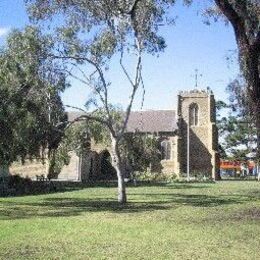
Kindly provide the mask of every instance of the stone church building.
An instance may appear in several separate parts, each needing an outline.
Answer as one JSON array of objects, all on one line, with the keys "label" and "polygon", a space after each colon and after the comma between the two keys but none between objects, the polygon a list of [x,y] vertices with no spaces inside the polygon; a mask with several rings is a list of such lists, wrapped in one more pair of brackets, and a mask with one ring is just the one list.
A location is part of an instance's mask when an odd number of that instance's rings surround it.
[{"label": "stone church building", "polygon": [[[192,174],[202,173],[215,179],[218,171],[218,138],[216,124],[215,99],[212,91],[196,90],[184,91],[179,92],[178,99],[177,110],[161,110],[133,111],[130,116],[127,130],[128,134],[136,132],[156,136],[160,142],[161,148],[161,167],[163,173],[180,175],[188,171]],[[90,152],[79,158],[72,150],[70,164],[64,167],[59,175],[58,179],[62,180],[79,181],[87,181],[92,179],[105,172],[111,172],[111,164],[107,163],[110,155],[110,148],[100,144],[96,144],[92,139]],[[19,174],[31,177],[45,173],[44,166],[36,162],[23,165],[15,165],[10,168],[11,174]],[[68,114],[70,121],[79,115],[74,112]]]}]

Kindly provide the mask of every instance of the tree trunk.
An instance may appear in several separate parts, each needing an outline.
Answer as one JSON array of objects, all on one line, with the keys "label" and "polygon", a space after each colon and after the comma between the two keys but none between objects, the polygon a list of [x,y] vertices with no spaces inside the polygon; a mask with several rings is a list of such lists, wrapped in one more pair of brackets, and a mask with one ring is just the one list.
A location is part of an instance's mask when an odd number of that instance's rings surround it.
[{"label": "tree trunk", "polygon": [[245,75],[248,85],[248,91],[250,99],[250,111],[252,114],[255,124],[256,128],[257,142],[257,160],[259,163],[260,155],[260,78],[259,59],[260,57],[259,52],[257,48],[249,47],[248,52],[244,55],[246,63],[246,67],[247,69]]},{"label": "tree trunk", "polygon": [[256,123],[257,139],[257,151],[256,158],[257,164],[259,167],[260,163],[260,106],[259,108],[259,112],[257,112]]},{"label": "tree trunk", "polygon": [[241,71],[242,71],[244,75],[248,85],[248,91],[250,99],[252,111],[251,111],[254,115],[254,120],[256,124],[257,132],[257,161],[260,161],[260,70],[259,66],[260,48],[259,40],[260,36],[259,28],[256,34],[255,39],[252,39],[252,34],[250,38],[251,28],[247,30],[245,25],[247,21],[243,17],[245,16],[240,13],[244,11],[249,17],[248,10],[237,10],[233,7],[235,6],[234,1],[222,0],[215,0],[216,4],[222,12],[228,19],[231,23],[234,29],[236,40],[238,45],[240,60]]},{"label": "tree trunk", "polygon": [[114,137],[111,136],[112,146],[111,144],[112,152],[112,164],[115,169],[116,169],[118,181],[118,201],[120,204],[124,204],[127,202],[126,189],[124,179],[124,169],[122,163],[122,161],[118,145],[118,140]]}]

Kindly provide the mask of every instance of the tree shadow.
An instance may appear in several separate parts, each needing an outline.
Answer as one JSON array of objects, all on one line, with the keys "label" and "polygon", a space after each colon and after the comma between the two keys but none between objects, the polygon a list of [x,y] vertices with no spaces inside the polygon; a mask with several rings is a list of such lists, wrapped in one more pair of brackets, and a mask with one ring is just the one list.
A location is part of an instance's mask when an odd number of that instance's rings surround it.
[{"label": "tree shadow", "polygon": [[201,185],[200,183],[173,183],[169,185],[167,185],[167,188],[176,190],[177,189],[186,189],[184,190],[191,189],[207,189],[213,187],[211,186],[216,184],[214,183],[209,183]]},{"label": "tree shadow", "polygon": [[[81,190],[88,188],[117,188],[117,181],[98,181],[80,182],[58,181],[31,181],[27,187],[22,187],[22,189],[18,187],[14,187],[9,189],[7,188],[5,193],[0,190],[0,197],[21,197],[34,195],[34,196],[47,194],[71,192]],[[201,189],[208,188],[215,183],[205,183],[201,186],[200,183],[175,183],[159,182],[139,181],[136,186],[133,182],[126,183],[127,188],[128,187],[166,187],[170,189],[196,189],[194,188]]]},{"label": "tree shadow", "polygon": [[65,217],[76,216],[80,215],[85,212],[103,212],[126,213],[146,212],[157,210],[165,210],[169,208],[169,206],[155,202],[129,202],[125,205],[121,205],[116,201],[109,198],[105,199],[91,199],[69,198],[47,198],[41,202],[33,203],[26,203],[12,202],[8,201],[2,202],[3,206],[0,210],[0,220],[23,219],[38,217]]},{"label": "tree shadow", "polygon": [[149,198],[149,199],[157,201],[159,203],[171,203],[175,205],[185,205],[195,207],[207,207],[207,208],[233,204],[241,204],[251,200],[252,202],[252,197],[244,196],[231,196],[227,195],[215,196],[196,194],[186,194],[176,193],[172,194],[166,193],[153,193],[147,194],[133,194],[131,195],[144,196]]},{"label": "tree shadow", "polygon": [[[242,196],[229,196],[225,195],[219,196],[215,196],[192,194],[183,194],[179,193],[175,194],[167,193],[152,193],[146,194],[140,193],[130,194],[129,195],[130,201],[125,205],[121,205],[116,201],[109,198],[98,199],[100,198],[89,199],[64,197],[58,198],[60,197],[45,198],[38,202],[30,202],[8,201],[4,200],[0,201],[2,205],[0,208],[0,220],[6,220],[23,219],[39,217],[66,217],[77,216],[89,212],[110,212],[118,214],[125,214],[149,212],[160,210],[173,210],[183,206],[202,207],[209,208],[227,205],[244,203],[250,200],[252,201],[252,197]],[[141,198],[139,202],[135,196],[139,196]]]}]

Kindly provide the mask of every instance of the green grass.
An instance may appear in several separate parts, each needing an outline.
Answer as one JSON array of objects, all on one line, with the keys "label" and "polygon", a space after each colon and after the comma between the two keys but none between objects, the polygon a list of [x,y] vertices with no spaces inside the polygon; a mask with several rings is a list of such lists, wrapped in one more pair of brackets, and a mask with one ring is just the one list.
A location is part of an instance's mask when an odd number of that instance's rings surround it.
[{"label": "green grass", "polygon": [[129,203],[123,207],[118,205],[115,200],[117,190],[113,187],[95,187],[74,191],[45,195],[10,198],[0,198],[0,259],[163,259],[260,259],[260,183],[249,181],[224,181],[214,184],[175,184],[135,187],[128,187],[128,197]]}]

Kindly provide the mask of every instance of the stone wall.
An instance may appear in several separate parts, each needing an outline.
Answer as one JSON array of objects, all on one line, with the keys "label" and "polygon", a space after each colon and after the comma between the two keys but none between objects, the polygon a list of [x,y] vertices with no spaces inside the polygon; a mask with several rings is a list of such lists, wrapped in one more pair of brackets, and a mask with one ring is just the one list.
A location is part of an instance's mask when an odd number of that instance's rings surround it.
[{"label": "stone wall", "polygon": [[81,181],[80,160],[80,159],[76,154],[75,152],[70,152],[70,161],[69,165],[65,165],[58,176],[59,181],[60,180],[75,181]]},{"label": "stone wall", "polygon": [[[167,135],[167,140],[171,143],[171,156],[170,160],[161,160],[162,169],[162,173],[169,174],[174,174],[179,175],[178,164],[177,156],[178,152],[178,138],[175,134],[171,133]],[[161,139],[162,139],[166,138],[163,134],[160,138]]]},{"label": "stone wall", "polygon": [[46,176],[47,168],[46,170],[46,165],[44,164],[39,160],[34,160],[32,161],[26,160],[24,164],[23,164],[20,162],[15,162],[10,166],[9,171],[11,175],[19,175],[22,177],[28,177],[32,179],[36,179],[36,175],[42,175]]},{"label": "stone wall", "polygon": [[[34,180],[36,179],[36,176],[45,175],[43,176],[47,177],[47,167],[46,163],[44,164],[39,160],[35,160],[31,161],[27,159],[23,165],[21,162],[16,162],[11,165],[9,169],[10,174],[15,175],[19,175],[23,177],[28,177]],[[64,166],[61,172],[58,177],[59,180],[77,181],[81,180],[80,171],[80,159],[76,154],[75,152],[71,152],[70,155],[71,157],[69,165]]]}]

